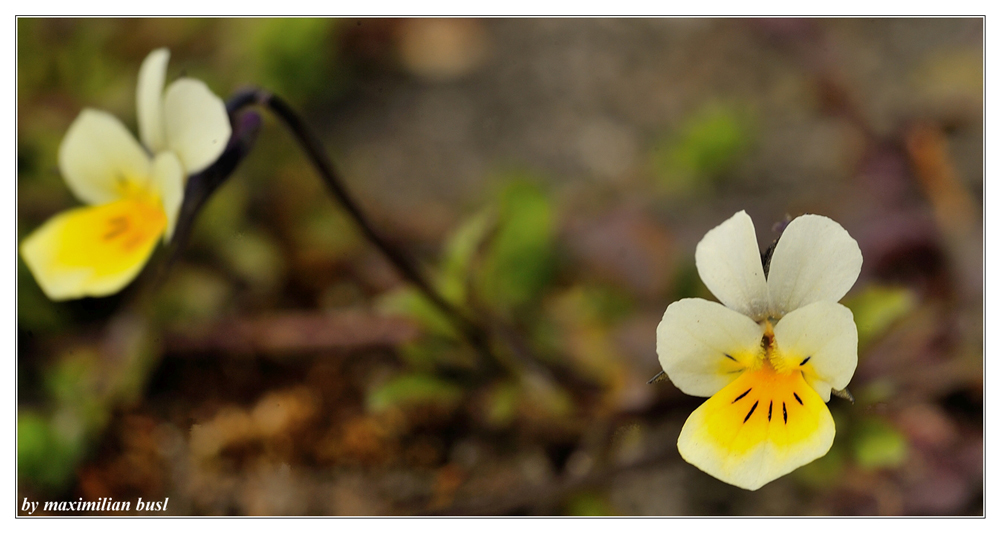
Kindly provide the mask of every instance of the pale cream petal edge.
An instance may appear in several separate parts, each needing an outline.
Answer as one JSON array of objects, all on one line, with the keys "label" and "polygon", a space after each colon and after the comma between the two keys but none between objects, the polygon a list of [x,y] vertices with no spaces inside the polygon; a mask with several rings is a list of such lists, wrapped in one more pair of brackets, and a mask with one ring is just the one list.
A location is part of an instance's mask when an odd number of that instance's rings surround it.
[{"label": "pale cream petal edge", "polygon": [[840,224],[826,217],[817,215],[803,215],[793,220],[782,234],[771,258],[767,284],[771,302],[771,311],[774,316],[779,316],[817,301],[838,302],[855,283],[860,272],[863,260],[858,244]]},{"label": "pale cream petal edge", "polygon": [[657,351],[660,363],[671,382],[686,394],[697,396],[710,396],[738,377],[740,370],[752,365],[753,360],[761,354],[760,344],[762,336],[761,327],[749,318],[717,303],[699,299],[683,299],[669,305],[657,329]]},{"label": "pale cream petal edge", "polygon": [[127,181],[140,188],[146,187],[150,170],[150,160],[138,142],[117,118],[106,112],[85,108],[71,125],[61,143],[58,155],[59,168],[69,188],[80,201],[90,204],[102,204],[122,198]]},{"label": "pale cream petal edge", "polygon": [[774,327],[775,340],[783,364],[790,368],[802,369],[806,380],[825,402],[830,400],[831,389],[841,390],[848,385],[856,369],[858,361],[858,335],[852,312],[841,304],[831,302],[819,301],[798,309],[784,316]]},{"label": "pale cream petal edge", "polygon": [[177,157],[171,152],[163,152],[156,157],[153,163],[153,171],[152,182],[158,193],[167,219],[166,228],[164,234],[164,242],[169,242],[172,237],[183,200],[185,187],[185,178],[182,166]]},{"label": "pale cream petal edge", "polygon": [[695,255],[697,268],[702,281],[718,300],[728,307],[756,320],[765,319],[769,306],[769,298],[754,226],[752,221],[745,211],[741,211],[707,233],[697,246]]},{"label": "pale cream petal edge", "polygon": [[231,128],[224,102],[218,97],[201,81],[185,78],[173,83],[167,88],[164,101],[166,141],[168,149],[176,153],[184,167],[186,175],[197,173],[215,161],[227,146],[231,133]]},{"label": "pale cream petal edge", "polygon": [[139,72],[136,96],[138,126],[140,138],[145,146],[154,154],[164,149],[166,145],[163,118],[163,92],[170,53],[166,48],[161,48],[151,52],[142,63]]}]

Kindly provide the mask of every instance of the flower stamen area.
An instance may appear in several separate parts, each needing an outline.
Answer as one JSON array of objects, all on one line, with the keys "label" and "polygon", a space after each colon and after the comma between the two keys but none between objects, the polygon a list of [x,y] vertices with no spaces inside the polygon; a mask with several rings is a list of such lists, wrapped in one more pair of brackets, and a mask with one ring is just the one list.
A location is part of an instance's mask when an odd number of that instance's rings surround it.
[{"label": "flower stamen area", "polygon": [[59,237],[63,244],[59,249],[56,263],[65,267],[91,267],[96,275],[103,275],[118,271],[148,255],[166,227],[167,219],[159,200],[148,195],[132,195],[126,198],[100,206],[78,209],[73,214],[75,223],[66,225]]}]

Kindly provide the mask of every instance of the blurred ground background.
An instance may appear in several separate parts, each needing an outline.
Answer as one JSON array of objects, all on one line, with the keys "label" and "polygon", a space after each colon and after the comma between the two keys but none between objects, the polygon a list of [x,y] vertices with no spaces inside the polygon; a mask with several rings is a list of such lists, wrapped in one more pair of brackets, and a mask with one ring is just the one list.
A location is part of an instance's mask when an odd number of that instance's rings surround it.
[{"label": "blurred ground background", "polygon": [[[166,45],[172,52],[168,80],[185,73],[203,79],[222,97],[253,84],[286,96],[319,134],[362,205],[392,241],[413,255],[451,301],[487,317],[498,353],[508,353],[509,365],[492,369],[363,239],[325,190],[281,124],[266,113],[256,148],[198,216],[192,241],[159,289],[149,288],[166,255],[158,251],[139,280],[119,296],[49,303],[18,259],[18,497],[31,500],[170,499],[169,514],[360,515],[458,514],[787,515],[978,515],[983,513],[982,19],[584,20],[18,19],[18,239],[60,210],[77,205],[57,172],[56,152],[67,127],[84,106],[111,110],[135,131],[134,91],[138,66],[151,49]],[[711,298],[694,269],[694,247],[705,232],[743,208],[753,217],[762,247],[776,238],[771,225],[809,211],[834,217],[859,241],[865,260],[860,280],[844,301],[855,312],[860,334],[860,364],[850,388],[858,402],[830,401],[838,436],[829,455],[752,493],[728,486],[680,460],[675,443],[681,424],[702,399],[684,396],[667,381],[645,384],[657,371],[654,330],[667,304],[686,296]]]}]

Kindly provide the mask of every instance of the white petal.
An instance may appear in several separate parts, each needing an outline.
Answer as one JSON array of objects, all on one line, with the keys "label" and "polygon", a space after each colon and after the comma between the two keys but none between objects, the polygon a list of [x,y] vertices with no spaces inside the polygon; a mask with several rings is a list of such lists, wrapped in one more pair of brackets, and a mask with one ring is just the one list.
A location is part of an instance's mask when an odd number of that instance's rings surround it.
[{"label": "white petal", "polygon": [[211,92],[203,82],[191,79],[181,79],[168,86],[164,100],[165,126],[167,145],[170,150],[175,152],[184,166],[187,175],[197,173],[215,161],[226,147],[231,134],[231,128],[223,101]]},{"label": "white petal", "polygon": [[737,378],[744,369],[752,365],[754,359],[762,355],[761,342],[762,328],[749,318],[717,303],[699,299],[683,299],[672,304],[668,307],[657,329],[657,351],[661,365],[674,385],[687,394],[697,396],[710,396]]},{"label": "white petal", "polygon": [[700,277],[711,292],[726,306],[757,320],[765,317],[768,310],[768,293],[753,223],[745,211],[741,211],[706,234],[696,248],[696,264]]},{"label": "white petal", "polygon": [[68,186],[77,198],[88,204],[102,204],[122,198],[123,186],[130,182],[138,187],[145,187],[148,182],[150,161],[144,150],[117,118],[103,111],[84,109],[70,127],[60,146],[58,157],[60,169]]},{"label": "white petal", "polygon": [[140,138],[145,146],[153,153],[157,153],[165,148],[165,143],[163,117],[163,90],[165,82],[166,72],[170,54],[167,49],[162,48],[153,51],[145,59],[140,67],[137,86],[137,118]]},{"label": "white petal", "polygon": [[838,302],[854,284],[861,270],[862,256],[857,243],[839,224],[829,218],[817,215],[803,215],[792,221],[782,234],[771,258],[768,280],[772,315],[778,316],[817,301]]},{"label": "white petal", "polygon": [[822,301],[810,304],[785,315],[773,328],[778,351],[776,366],[801,370],[807,381],[825,401],[829,401],[831,389],[843,390],[849,383],[856,369],[858,360],[857,351],[858,339],[857,328],[850,310],[839,303]]},{"label": "white petal", "polygon": [[164,241],[168,243],[172,236],[183,200],[185,183],[185,178],[182,166],[177,157],[171,152],[163,152],[158,154],[153,163],[152,178],[153,185],[159,196],[167,219],[164,235]]}]

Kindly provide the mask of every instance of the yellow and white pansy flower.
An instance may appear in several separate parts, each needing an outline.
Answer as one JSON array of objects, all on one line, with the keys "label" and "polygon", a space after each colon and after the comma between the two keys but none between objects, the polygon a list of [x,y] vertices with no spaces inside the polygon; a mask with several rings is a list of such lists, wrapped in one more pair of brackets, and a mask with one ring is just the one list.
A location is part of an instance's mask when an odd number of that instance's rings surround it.
[{"label": "yellow and white pansy flower", "polygon": [[186,178],[212,164],[223,151],[232,133],[224,103],[201,81],[183,77],[164,88],[169,51],[159,48],[148,55],[140,68],[137,92],[137,116],[142,146],[118,119],[103,111],[84,109],[70,127],[59,148],[58,157],[59,168],[71,192],[87,206],[70,209],[51,218],[22,242],[20,248],[23,259],[46,295],[54,301],[91,296],[105,296],[119,291],[136,277],[151,255],[159,238],[169,241],[182,203]]},{"label": "yellow and white pansy flower", "polygon": [[856,242],[838,223],[819,215],[803,215],[791,221],[781,236],[770,259],[769,272],[765,275],[752,221],[743,210],[707,233],[696,248],[696,265],[703,282],[722,304],[696,298],[679,300],[668,307],[657,329],[657,353],[662,367],[673,384],[688,395],[711,397],[690,415],[679,434],[678,448],[682,458],[715,478],[752,491],[828,453],[836,430],[827,405],[832,391],[846,388],[857,366],[857,330],[851,311],[838,302],[854,284],[862,266],[862,255]]}]

